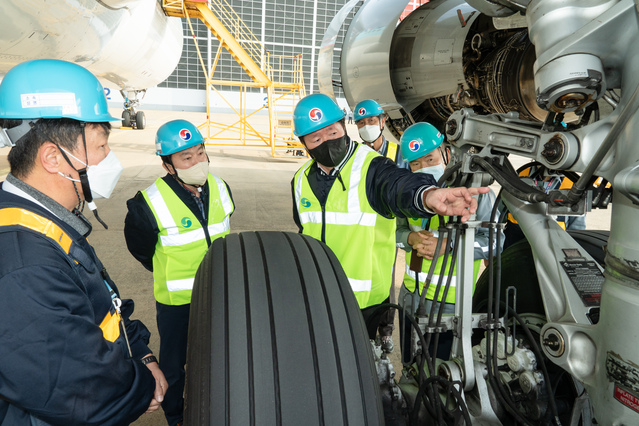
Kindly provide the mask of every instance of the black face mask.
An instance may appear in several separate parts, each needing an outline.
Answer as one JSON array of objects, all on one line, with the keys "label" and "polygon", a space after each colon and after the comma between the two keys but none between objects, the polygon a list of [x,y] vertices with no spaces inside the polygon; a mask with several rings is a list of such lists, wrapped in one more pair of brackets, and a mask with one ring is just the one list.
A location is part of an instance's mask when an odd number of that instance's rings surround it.
[{"label": "black face mask", "polygon": [[325,141],[314,149],[308,149],[309,155],[319,163],[327,167],[334,167],[341,163],[347,153],[348,146],[346,142],[346,137],[345,135],[339,138]]}]

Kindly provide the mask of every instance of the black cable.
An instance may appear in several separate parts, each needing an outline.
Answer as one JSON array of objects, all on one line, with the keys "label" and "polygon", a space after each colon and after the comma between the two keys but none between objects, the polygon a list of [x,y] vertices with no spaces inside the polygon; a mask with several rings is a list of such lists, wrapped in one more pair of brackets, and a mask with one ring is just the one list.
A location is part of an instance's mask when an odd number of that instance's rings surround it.
[{"label": "black cable", "polygon": [[[442,186],[453,174],[461,168],[462,164],[461,162],[445,167],[444,174],[438,179],[437,184],[438,187],[442,187]],[[452,185],[455,186],[457,185]]]},{"label": "black cable", "polygon": [[[491,354],[491,334],[492,330],[489,328],[486,333],[486,354],[487,358],[486,362],[487,370],[487,375],[492,386],[495,391],[494,393],[502,406],[520,423],[530,426],[534,426],[518,412],[518,410],[509,399],[509,396],[507,395],[502,387],[501,379],[497,374],[497,364],[493,365],[494,360]],[[495,372],[493,375],[493,367]]]},{"label": "black cable", "polygon": [[559,419],[556,403],[553,393],[551,393],[550,378],[542,353],[528,326],[525,323],[515,309],[509,307],[509,312],[517,321],[522,327],[526,336],[530,342],[532,351],[540,362],[542,371],[544,375],[545,382],[544,384],[550,397],[549,400],[551,411],[557,425],[561,426],[561,423]]},{"label": "black cable", "polygon": [[[416,320],[410,315],[406,315],[405,309],[401,305],[390,303],[382,303],[375,308],[371,313],[366,323],[366,327],[368,330],[371,319],[375,317],[378,312],[383,312],[393,308],[395,308],[402,313],[403,317],[408,319],[411,325],[416,332],[422,346],[422,355],[426,361],[430,358],[428,349],[428,345],[424,336]],[[418,372],[418,382],[422,381],[422,376],[424,372],[424,364],[423,360],[420,364]],[[435,376],[434,365],[428,364],[428,372],[429,376]],[[429,414],[434,418],[438,417],[429,410]]]},{"label": "black cable", "polygon": [[[435,323],[437,330],[441,327],[441,322],[448,293],[451,286],[452,279],[455,269],[456,262],[457,260],[458,248],[460,244],[461,236],[460,229],[455,234],[455,239],[453,247],[453,252],[451,256],[451,262],[448,273],[446,286],[444,288],[444,292],[441,299],[441,302],[437,302],[437,298],[433,298],[433,304],[430,311],[435,307],[435,303],[439,303],[437,315],[437,319]],[[438,345],[440,332],[436,331],[433,352],[434,356],[437,356]]]},{"label": "black cable", "polygon": [[[470,426],[472,423],[469,411],[464,401],[460,391],[455,388],[455,384],[459,384],[461,388],[461,382],[457,381],[453,382],[445,379],[440,376],[431,376],[423,383],[423,387],[420,387],[417,394],[416,399],[422,398],[424,392],[424,388],[434,382],[441,382],[446,385],[447,395],[451,392],[454,396],[458,407],[464,418],[465,423]],[[410,418],[410,425],[418,425],[418,414],[413,411]],[[450,410],[444,405],[445,410],[449,415],[458,410]]]},{"label": "black cable", "polygon": [[512,176],[508,176],[504,170],[494,165],[480,157],[473,157],[473,163],[478,165],[486,171],[497,180],[497,182],[515,197],[528,202],[546,202],[550,199],[548,195],[534,187],[528,185],[522,181],[518,177],[514,180]]}]

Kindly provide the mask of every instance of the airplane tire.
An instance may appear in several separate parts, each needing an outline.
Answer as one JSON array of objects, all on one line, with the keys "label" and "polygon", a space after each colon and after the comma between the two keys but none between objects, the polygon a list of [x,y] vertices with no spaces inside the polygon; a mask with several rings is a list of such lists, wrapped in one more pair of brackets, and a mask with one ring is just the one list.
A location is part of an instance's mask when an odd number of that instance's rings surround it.
[{"label": "airplane tire", "polygon": [[190,425],[250,425],[257,424],[280,425],[381,425],[384,421],[377,376],[363,319],[347,279],[336,257],[326,245],[306,235],[278,232],[243,232],[215,240],[203,260],[196,275],[192,297],[187,355],[184,421]]},{"label": "airplane tire", "polygon": [[[545,315],[542,298],[538,283],[538,279],[534,264],[531,248],[528,241],[524,239],[503,250],[501,264],[502,264],[501,293],[500,300],[505,301],[505,288],[511,285],[517,287],[517,302],[516,311],[522,313],[533,313]],[[577,230],[568,232],[582,248],[600,264],[604,267],[605,251],[610,231],[594,230]],[[473,312],[485,312],[488,296],[488,269],[481,274],[477,282],[473,299]]]},{"label": "airplane tire", "polygon": [[146,126],[146,122],[145,115],[143,111],[138,111],[136,114],[136,128],[140,130],[144,129]]},{"label": "airplane tire", "polygon": [[131,127],[131,120],[130,111],[126,110],[125,109],[122,113],[122,127]]}]

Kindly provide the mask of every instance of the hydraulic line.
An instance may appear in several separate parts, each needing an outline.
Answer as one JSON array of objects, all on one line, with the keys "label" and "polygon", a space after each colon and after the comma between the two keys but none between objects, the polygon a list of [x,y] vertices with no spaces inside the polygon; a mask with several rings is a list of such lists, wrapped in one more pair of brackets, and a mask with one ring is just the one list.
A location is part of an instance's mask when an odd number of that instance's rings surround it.
[{"label": "hydraulic line", "polygon": [[473,157],[473,162],[485,170],[498,181],[498,183],[514,196],[522,200],[533,203],[540,202],[547,202],[549,198],[548,195],[535,188],[528,185],[517,178],[513,180],[509,178],[504,170],[494,165],[480,157]]},{"label": "hydraulic line", "polygon": [[[449,289],[450,289],[456,263],[458,250],[461,238],[461,233],[459,229],[455,234],[455,240],[453,244],[453,252],[451,258],[451,265],[448,273],[446,286],[444,288],[444,292],[442,296],[441,301],[438,306],[437,318],[435,324],[438,330],[441,325],[441,321]],[[435,357],[437,353],[440,332],[436,331],[433,351]],[[434,316],[435,300],[438,300],[437,292],[431,307],[431,316]],[[446,270],[444,267],[442,272]]]}]

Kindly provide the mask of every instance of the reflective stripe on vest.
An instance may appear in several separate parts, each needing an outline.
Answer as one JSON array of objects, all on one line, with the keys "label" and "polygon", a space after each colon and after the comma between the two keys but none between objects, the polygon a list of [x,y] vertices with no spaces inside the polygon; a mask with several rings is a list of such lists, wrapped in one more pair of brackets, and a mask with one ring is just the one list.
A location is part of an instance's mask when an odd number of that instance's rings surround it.
[{"label": "reflective stripe on vest", "polygon": [[[410,269],[412,255],[412,251],[405,253],[406,267],[404,278],[404,285],[408,291],[413,292],[415,288],[416,275],[420,285],[420,293],[424,287],[432,261],[424,258],[422,262],[422,270],[417,274]],[[437,258],[435,267],[431,281],[431,285],[427,286],[426,299],[433,300],[435,296],[436,289],[442,272],[443,260],[443,255]],[[445,302],[448,303],[455,303],[456,291],[456,264],[453,270],[453,274]],[[437,300],[441,301],[443,297],[445,287],[448,280],[448,274],[450,270],[450,257],[449,259],[444,274]],[[473,294],[475,289],[475,285],[481,264],[481,258],[473,261]],[[416,232],[422,229],[421,223],[421,219],[408,219],[410,230]],[[436,235],[439,225],[439,220],[438,216],[432,216],[428,229]],[[479,244],[475,242],[476,247]]]},{"label": "reflective stripe on vest", "polygon": [[384,218],[376,213],[369,204],[366,194],[366,176],[371,160],[379,155],[365,145],[358,145],[354,153],[340,171],[346,190],[337,181],[332,186],[327,199],[323,214],[322,207],[309,185],[306,175],[314,160],[308,162],[295,174],[295,203],[303,232],[321,241],[324,228],[325,242],[333,251],[343,267],[360,308],[378,304],[388,298],[392,281],[392,269],[395,258],[395,221]]},{"label": "reflective stripe on vest", "polygon": [[[190,303],[191,293],[197,269],[208,248],[205,232],[200,222],[167,184],[160,178],[142,193],[155,216],[159,231],[158,240],[153,258],[154,294],[158,302],[169,305],[182,305]],[[233,211],[234,207],[224,181],[210,173],[207,180],[209,185],[208,216],[207,230],[211,241],[228,234],[230,227],[230,215]]]},{"label": "reflective stripe on vest", "polygon": [[[68,256],[76,263],[79,263],[70,256],[70,251],[73,240],[56,224],[52,221],[35,213],[25,209],[17,208],[0,208],[0,227],[5,226],[20,226],[42,234],[57,243]],[[109,310],[99,326],[103,332],[103,336],[107,341],[114,342],[120,335],[120,327],[121,315],[114,310],[113,314]]]}]

